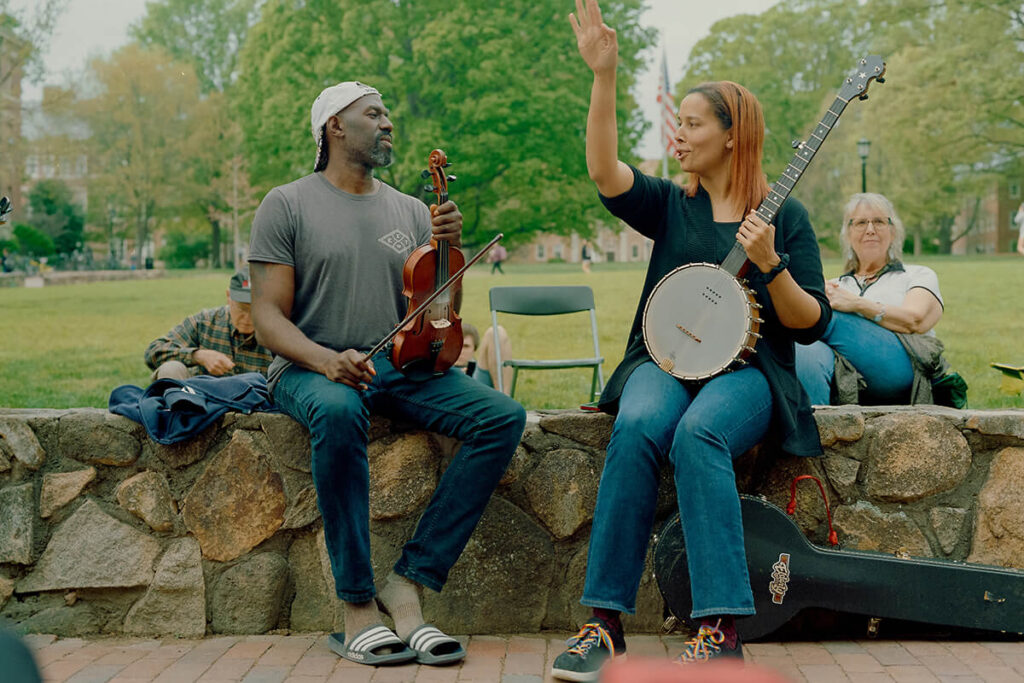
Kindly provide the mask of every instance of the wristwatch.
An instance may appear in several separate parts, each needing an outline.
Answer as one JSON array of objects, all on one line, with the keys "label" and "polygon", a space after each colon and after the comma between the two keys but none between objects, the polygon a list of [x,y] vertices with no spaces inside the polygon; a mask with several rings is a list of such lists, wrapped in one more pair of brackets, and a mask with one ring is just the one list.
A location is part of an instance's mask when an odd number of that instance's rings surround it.
[{"label": "wristwatch", "polygon": [[872,322],[879,323],[881,322],[885,314],[885,306],[882,304],[879,313],[871,318]]}]

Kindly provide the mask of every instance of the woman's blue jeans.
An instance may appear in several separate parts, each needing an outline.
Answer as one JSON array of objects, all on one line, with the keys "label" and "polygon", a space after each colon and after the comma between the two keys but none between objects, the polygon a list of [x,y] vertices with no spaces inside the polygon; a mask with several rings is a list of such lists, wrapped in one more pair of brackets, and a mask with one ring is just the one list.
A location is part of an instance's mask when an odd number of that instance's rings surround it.
[{"label": "woman's blue jeans", "polygon": [[453,437],[463,442],[445,472],[394,568],[396,573],[439,592],[443,587],[450,569],[463,550],[520,441],[525,424],[525,410],[517,402],[454,369],[426,382],[414,382],[401,375],[382,354],[374,360],[377,373],[368,389],[362,392],[295,365],[285,371],[274,388],[275,404],[309,429],[312,449],[312,472],[338,597],[349,602],[365,602],[374,598],[375,590],[370,555],[368,437],[370,411],[397,418],[427,430]]},{"label": "woman's blue jeans", "polygon": [[796,344],[796,367],[797,375],[809,397],[812,405],[829,405],[835,360],[833,350],[847,359],[863,377],[866,383],[865,398],[873,404],[906,404],[913,381],[913,368],[909,356],[895,333],[859,315],[836,311],[821,339],[808,346]]},{"label": "woman's blue jeans", "polygon": [[772,399],[768,383],[761,371],[752,366],[716,377],[698,390],[689,387],[648,361],[634,370],[624,386],[601,478],[591,533],[585,588],[581,604],[633,614],[655,514],[660,467],[668,462],[674,467],[674,479],[688,559],[694,617],[723,614],[754,614],[754,607],[746,559],[739,497],[736,488],[732,461],[764,438],[771,419]]}]

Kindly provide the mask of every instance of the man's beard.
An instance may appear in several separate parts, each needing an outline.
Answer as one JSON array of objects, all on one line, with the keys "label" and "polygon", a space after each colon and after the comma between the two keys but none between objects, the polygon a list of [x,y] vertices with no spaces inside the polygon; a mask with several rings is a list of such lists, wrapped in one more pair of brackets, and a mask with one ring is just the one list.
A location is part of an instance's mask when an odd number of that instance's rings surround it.
[{"label": "man's beard", "polygon": [[390,166],[393,162],[393,149],[390,147],[385,148],[382,143],[382,139],[378,138],[375,144],[371,149],[369,153],[369,159],[373,168],[385,168]]}]

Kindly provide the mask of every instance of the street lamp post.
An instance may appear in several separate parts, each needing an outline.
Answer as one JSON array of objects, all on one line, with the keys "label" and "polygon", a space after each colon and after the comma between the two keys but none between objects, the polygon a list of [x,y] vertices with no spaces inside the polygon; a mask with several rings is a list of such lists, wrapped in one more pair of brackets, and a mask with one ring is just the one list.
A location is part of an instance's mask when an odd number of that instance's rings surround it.
[{"label": "street lamp post", "polygon": [[868,157],[871,142],[865,138],[861,138],[857,143],[857,152],[861,160],[862,182],[862,193],[866,193],[866,161]]}]

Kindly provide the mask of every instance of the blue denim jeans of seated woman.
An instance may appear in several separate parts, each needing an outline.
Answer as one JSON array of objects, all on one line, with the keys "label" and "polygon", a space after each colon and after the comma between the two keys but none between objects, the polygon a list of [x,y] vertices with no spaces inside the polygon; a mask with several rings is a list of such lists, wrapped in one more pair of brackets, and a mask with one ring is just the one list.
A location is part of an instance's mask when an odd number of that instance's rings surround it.
[{"label": "blue denim jeans of seated woman", "polygon": [[833,349],[847,359],[863,377],[867,385],[863,395],[872,404],[898,404],[907,402],[913,379],[913,365],[904,347],[895,333],[857,314],[836,311],[820,340],[808,346],[796,344],[796,372],[813,405],[829,405],[835,365]]},{"label": "blue denim jeans of seated woman", "polygon": [[671,463],[688,558],[694,618],[723,614],[754,614],[754,607],[746,559],[739,497],[736,490],[733,460],[763,439],[771,422],[772,398],[767,381],[759,369],[748,367],[713,378],[697,392],[649,362],[637,367],[624,385],[600,483],[591,534],[585,586],[581,604],[633,614],[656,509],[660,468]]},{"label": "blue denim jeans of seated woman", "polygon": [[449,464],[394,568],[396,573],[439,592],[453,563],[458,559],[517,448],[525,425],[525,410],[517,402],[454,369],[426,382],[413,382],[396,370],[382,354],[373,359],[377,373],[368,389],[362,392],[295,365],[284,372],[274,389],[275,404],[310,430],[313,476],[338,598],[351,602],[366,602],[376,595],[370,557],[368,433],[370,411],[461,440],[462,445]]}]

